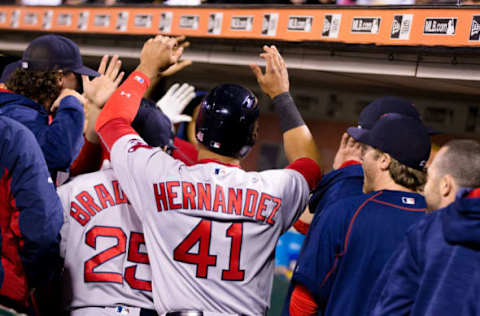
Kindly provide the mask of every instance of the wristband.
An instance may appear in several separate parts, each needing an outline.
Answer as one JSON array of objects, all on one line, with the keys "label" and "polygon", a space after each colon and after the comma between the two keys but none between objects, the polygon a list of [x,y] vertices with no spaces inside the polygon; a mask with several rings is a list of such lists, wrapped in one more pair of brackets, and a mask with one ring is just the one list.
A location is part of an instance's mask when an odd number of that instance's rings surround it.
[{"label": "wristband", "polygon": [[284,133],[289,130],[295,128],[299,126],[305,125],[304,121],[293,100],[289,92],[285,92],[273,98],[273,102],[274,108],[280,120],[280,126],[282,133]]}]

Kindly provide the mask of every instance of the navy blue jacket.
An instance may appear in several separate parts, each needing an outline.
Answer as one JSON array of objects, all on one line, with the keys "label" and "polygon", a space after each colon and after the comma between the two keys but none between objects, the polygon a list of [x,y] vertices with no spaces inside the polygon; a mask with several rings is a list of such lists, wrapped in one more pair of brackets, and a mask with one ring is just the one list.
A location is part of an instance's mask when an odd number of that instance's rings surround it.
[{"label": "navy blue jacket", "polygon": [[323,176],[320,182],[312,193],[312,196],[309,202],[309,208],[311,213],[319,213],[329,204],[343,198],[346,198],[362,194],[363,178],[363,170],[361,164],[352,164],[329,172]]},{"label": "navy blue jacket", "polygon": [[437,316],[464,315],[480,315],[480,189],[476,189],[474,198],[467,196],[470,190],[461,190],[457,196],[456,201],[443,209],[433,212],[411,229],[407,236],[391,258],[378,281],[371,298],[375,306],[372,315],[433,315]]},{"label": "navy blue jacket", "polygon": [[52,182],[40,149],[32,133],[20,123],[0,115],[0,245],[0,296],[5,297],[21,306],[26,307],[30,289],[43,283],[51,277],[59,261],[59,253],[60,229],[63,223],[62,207]]},{"label": "navy blue jacket", "polygon": [[368,298],[376,280],[393,251],[400,243],[409,227],[423,218],[426,206],[424,198],[420,194],[397,191],[382,190],[349,198],[342,199],[335,203],[331,203],[319,214],[314,219],[309,230],[294,272],[283,314],[288,315],[290,296],[294,285],[298,283],[303,284],[312,294],[319,307],[318,315],[366,315]]},{"label": "navy blue jacket", "polygon": [[63,171],[67,170],[78,154],[83,144],[83,136],[84,116],[82,104],[73,96],[69,96],[62,99],[53,119],[50,125],[48,114],[43,106],[24,96],[7,92],[0,92],[0,115],[6,116],[20,122],[32,131],[36,138],[41,148],[51,175],[55,180],[57,171]]}]

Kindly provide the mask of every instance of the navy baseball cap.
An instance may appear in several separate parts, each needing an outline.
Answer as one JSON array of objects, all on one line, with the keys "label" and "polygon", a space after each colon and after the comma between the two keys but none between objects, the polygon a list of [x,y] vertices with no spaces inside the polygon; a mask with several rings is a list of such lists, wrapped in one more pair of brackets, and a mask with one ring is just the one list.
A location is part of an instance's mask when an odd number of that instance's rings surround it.
[{"label": "navy baseball cap", "polygon": [[24,52],[21,62],[21,67],[30,71],[43,71],[68,70],[81,75],[94,76],[99,76],[99,73],[83,65],[82,58],[78,46],[71,40],[60,35],[50,34],[38,37],[32,41],[30,43]]},{"label": "navy baseball cap", "polygon": [[16,61],[6,65],[3,69],[2,73],[0,77],[0,83],[6,83],[15,70],[20,67],[20,61]]},{"label": "navy baseball cap", "polygon": [[[387,113],[396,113],[415,118],[421,120],[420,115],[413,103],[405,99],[391,96],[385,96],[387,97],[382,97],[375,100],[364,108],[360,114],[358,125],[357,127],[350,127],[346,130],[348,134],[358,141],[360,136],[367,130],[370,130],[381,116]],[[440,132],[427,128],[428,134],[437,134]]]},{"label": "navy baseball cap", "polygon": [[425,165],[429,157],[431,149],[430,137],[426,128],[423,124],[420,119],[396,113],[387,113],[379,118],[371,130],[365,130],[359,137],[358,141],[371,146],[391,155],[395,159],[405,165],[418,170],[424,170]]}]

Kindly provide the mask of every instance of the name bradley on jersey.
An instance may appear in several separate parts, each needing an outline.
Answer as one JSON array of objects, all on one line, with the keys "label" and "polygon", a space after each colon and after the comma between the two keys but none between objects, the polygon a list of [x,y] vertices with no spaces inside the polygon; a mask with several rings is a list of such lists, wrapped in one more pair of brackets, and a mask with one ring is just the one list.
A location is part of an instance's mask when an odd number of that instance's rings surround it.
[{"label": "name bradley on jersey", "polygon": [[94,185],[93,188],[96,194],[96,199],[87,191],[83,191],[75,196],[75,200],[70,203],[70,214],[80,225],[85,226],[90,220],[94,216],[99,212],[110,206],[113,206],[121,204],[129,203],[129,202],[125,194],[120,188],[118,180],[114,180],[112,183],[113,190],[112,194],[108,191],[106,186],[102,183]]},{"label": "name bradley on jersey", "polygon": [[171,181],[153,184],[153,190],[158,212],[181,209],[198,211],[219,212],[239,216],[243,216],[273,225],[275,224],[274,218],[282,203],[282,199],[250,188],[243,189],[237,188],[225,188],[219,185],[214,186],[208,183],[194,183],[183,181]]}]

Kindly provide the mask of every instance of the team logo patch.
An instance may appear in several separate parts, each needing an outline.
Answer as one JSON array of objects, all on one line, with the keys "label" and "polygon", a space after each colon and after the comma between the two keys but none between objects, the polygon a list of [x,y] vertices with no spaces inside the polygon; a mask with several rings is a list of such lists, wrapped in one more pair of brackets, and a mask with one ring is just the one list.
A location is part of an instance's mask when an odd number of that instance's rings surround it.
[{"label": "team logo patch", "polygon": [[411,197],[402,197],[402,203],[405,204],[410,205],[414,205],[415,203],[415,198]]},{"label": "team logo patch", "polygon": [[24,16],[24,24],[29,25],[36,25],[38,21],[38,17],[37,13],[33,13],[34,12],[30,13],[26,13]]},{"label": "team logo patch", "polygon": [[71,26],[72,24],[72,14],[68,13],[63,13],[65,14],[59,14],[57,17],[57,25],[64,26]]},{"label": "team logo patch", "polygon": [[341,14],[326,14],[324,17],[322,31],[322,37],[329,38],[338,38],[339,30],[340,28]]},{"label": "team logo patch", "polygon": [[136,14],[134,20],[134,26],[137,27],[146,28],[150,28],[152,25],[152,15],[148,14]]},{"label": "team logo patch", "polygon": [[209,15],[208,25],[207,32],[209,34],[215,34],[217,35],[221,33],[223,17],[223,13],[213,13]]},{"label": "team logo patch", "polygon": [[379,31],[381,22],[381,18],[379,17],[355,17],[352,22],[351,31],[353,33],[354,33],[377,34]]},{"label": "team logo patch", "polygon": [[186,29],[190,29],[195,30],[198,28],[199,22],[199,16],[197,15],[183,15],[180,17],[179,28]]},{"label": "team logo patch", "polygon": [[253,17],[251,16],[233,16],[231,19],[230,28],[231,30],[236,31],[251,31],[253,26]]},{"label": "team logo patch", "polygon": [[19,26],[20,18],[20,10],[14,10],[11,14],[10,25],[11,27],[16,28]]},{"label": "team logo patch", "polygon": [[431,35],[455,35],[456,31],[457,21],[457,17],[453,18],[426,18],[424,25],[424,34]]},{"label": "team logo patch", "polygon": [[118,13],[116,23],[116,30],[121,31],[126,31],[127,29],[129,14],[129,12],[125,11],[123,11]]},{"label": "team logo patch", "polygon": [[165,33],[169,33],[171,30],[171,26],[172,22],[173,14],[172,12],[162,12],[160,16],[159,28],[159,32]]},{"label": "team logo patch", "polygon": [[476,15],[477,16],[473,16],[469,39],[471,41],[479,41],[480,39],[480,16]]},{"label": "team logo patch", "polygon": [[313,21],[313,17],[311,16],[289,16],[288,25],[288,31],[309,32],[312,30]]},{"label": "team logo patch", "polygon": [[275,36],[278,22],[278,15],[279,14],[275,13],[264,14],[262,25],[262,29],[261,33],[262,35],[271,36]]},{"label": "team logo patch", "polygon": [[98,27],[109,27],[110,23],[110,15],[108,14],[98,14],[94,16],[94,25]]},{"label": "team logo patch", "polygon": [[144,79],[141,77],[137,75],[135,77],[134,75],[134,80],[135,80],[142,84],[144,83]]},{"label": "team logo patch", "polygon": [[80,12],[79,15],[77,24],[77,28],[81,30],[85,30],[87,29],[89,16],[89,11],[82,11],[84,12]]},{"label": "team logo patch", "polygon": [[148,145],[141,140],[137,139],[133,139],[129,141],[130,147],[128,150],[128,153],[132,153],[136,151],[137,149],[142,148],[150,149],[154,147]]},{"label": "team logo patch", "polygon": [[408,40],[410,35],[411,25],[412,25],[413,15],[409,14],[404,14],[406,15],[395,15],[392,23],[392,27],[390,37],[391,39],[404,40]]},{"label": "team logo patch", "polygon": [[52,25],[53,11],[51,10],[47,10],[49,11],[44,12],[42,22],[42,28],[45,29],[50,29]]}]

